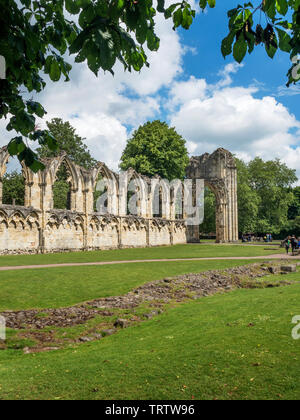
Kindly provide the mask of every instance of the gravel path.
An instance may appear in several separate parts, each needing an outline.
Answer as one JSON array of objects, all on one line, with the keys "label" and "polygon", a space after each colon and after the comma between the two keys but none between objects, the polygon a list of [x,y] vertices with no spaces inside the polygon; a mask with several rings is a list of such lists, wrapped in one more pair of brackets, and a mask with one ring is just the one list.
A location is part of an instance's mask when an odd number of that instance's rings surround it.
[{"label": "gravel path", "polygon": [[70,263],[52,264],[38,265],[16,266],[6,266],[0,267],[0,271],[22,270],[27,269],[49,268],[60,267],[92,266],[101,266],[106,265],[125,264],[140,263],[163,262],[173,262],[196,261],[202,261],[225,260],[265,260],[276,259],[295,260],[299,260],[300,256],[294,256],[283,254],[275,254],[271,255],[250,257],[220,257],[198,258],[157,259],[145,260],[134,260],[99,262],[77,263]]}]

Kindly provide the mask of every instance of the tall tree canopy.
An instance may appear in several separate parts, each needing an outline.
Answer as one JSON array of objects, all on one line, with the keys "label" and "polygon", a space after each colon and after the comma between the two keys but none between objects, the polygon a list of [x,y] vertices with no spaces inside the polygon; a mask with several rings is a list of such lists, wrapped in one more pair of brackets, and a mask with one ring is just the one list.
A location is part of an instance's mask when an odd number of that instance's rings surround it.
[{"label": "tall tree canopy", "polygon": [[262,232],[271,231],[277,233],[286,226],[288,218],[288,209],[294,198],[291,188],[293,184],[297,181],[295,170],[289,168],[278,160],[268,161],[264,162],[261,158],[256,158],[247,165],[249,173],[249,184],[258,196],[260,201],[258,207],[257,231]]},{"label": "tall tree canopy", "polygon": [[89,150],[84,142],[85,139],[76,134],[76,130],[71,125],[68,121],[64,122],[63,120],[58,118],[54,118],[49,122],[47,122],[47,127],[55,137],[57,141],[57,147],[55,150],[51,150],[45,145],[40,146],[37,150],[37,153],[40,158],[44,158],[58,156],[60,152],[65,151],[70,159],[74,161],[78,165],[88,169],[96,165],[97,161],[92,157]]},{"label": "tall tree canopy", "polygon": [[[58,147],[54,151],[49,149],[46,145],[43,145],[37,149],[37,153],[40,158],[44,158],[57,156],[62,151],[66,152],[68,157],[76,164],[85,168],[89,169],[96,165],[97,161],[92,157],[84,141],[85,139],[80,137],[68,121],[65,122],[59,118],[55,118],[48,122],[47,123],[48,128],[53,134],[57,141]],[[54,208],[59,209],[70,209],[70,185],[68,181],[68,172],[66,167],[63,164],[59,169],[56,175],[56,180],[53,186],[53,194]]]},{"label": "tall tree canopy", "polygon": [[[58,82],[63,76],[68,82],[71,66],[65,59],[67,53],[76,55],[75,62],[87,62],[90,69],[97,75],[100,69],[112,72],[118,60],[128,70],[140,71],[144,66],[148,66],[145,44],[150,51],[157,51],[160,42],[155,30],[155,14],[161,14],[167,19],[173,19],[174,29],[181,27],[188,30],[196,14],[188,0],[166,4],[165,0],[83,0],[0,0],[1,9],[0,20],[0,55],[6,59],[6,80],[0,80],[0,118],[9,118],[7,129],[16,131],[18,135],[9,142],[9,152],[25,162],[34,171],[44,168],[37,156],[27,145],[26,138],[47,146],[53,151],[57,146],[55,138],[49,130],[36,130],[36,117],[43,117],[46,111],[40,103],[27,98],[34,93],[42,92],[46,85],[41,73],[48,74],[53,82]],[[221,50],[224,56],[232,54],[239,63],[243,60],[247,52],[251,53],[256,45],[265,44],[267,54],[273,58],[278,48],[290,54],[293,64],[288,74],[288,84],[298,81],[300,66],[296,56],[300,51],[300,0],[262,0],[238,6],[228,12],[229,24],[229,35],[223,40]],[[216,0],[199,0],[201,9],[216,7]],[[266,14],[267,26],[263,27],[256,20],[260,13]]]},{"label": "tall tree canopy", "polygon": [[140,173],[149,176],[158,175],[165,179],[183,179],[187,165],[189,161],[188,154],[185,144],[185,140],[176,132],[174,128],[170,128],[166,123],[157,120],[152,122],[148,122],[144,125],[139,127],[134,133],[131,139],[128,140],[127,145],[122,155],[120,167],[123,171],[131,167]]},{"label": "tall tree canopy", "polygon": [[[45,144],[36,150],[39,158],[45,158],[57,156],[60,152],[65,151],[70,159],[75,163],[87,169],[93,167],[97,162],[91,155],[84,141],[85,139],[77,135],[75,130],[68,121],[65,122],[60,119],[56,118],[47,123],[48,128],[54,133],[58,143],[58,147],[55,151],[51,151]],[[23,173],[16,171],[4,174],[3,181],[3,204],[13,204],[15,200],[16,205],[24,205],[25,187]],[[56,180],[53,187],[54,208],[59,209],[68,209],[70,198],[70,185],[68,181],[68,170],[63,164],[59,169],[56,175]]]}]

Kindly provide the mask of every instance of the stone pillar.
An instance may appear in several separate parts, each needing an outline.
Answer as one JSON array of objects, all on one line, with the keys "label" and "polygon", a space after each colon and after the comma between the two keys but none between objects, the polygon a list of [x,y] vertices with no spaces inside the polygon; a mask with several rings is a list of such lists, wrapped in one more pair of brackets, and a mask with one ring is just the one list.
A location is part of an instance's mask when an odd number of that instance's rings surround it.
[{"label": "stone pillar", "polygon": [[174,245],[174,228],[175,222],[173,221],[171,221],[170,232],[170,245]]},{"label": "stone pillar", "polygon": [[237,241],[238,241],[239,237],[238,224],[238,210],[237,191],[237,169],[235,169],[234,174],[234,239],[232,240]]},{"label": "stone pillar", "polygon": [[200,234],[199,225],[194,226],[190,225],[187,225],[187,242],[190,243],[200,243]]},{"label": "stone pillar", "polygon": [[171,195],[170,200],[170,218],[171,220],[175,220],[176,218],[176,197],[172,197]]},{"label": "stone pillar", "polygon": [[3,203],[3,183],[1,178],[0,180],[0,205],[4,204]]}]

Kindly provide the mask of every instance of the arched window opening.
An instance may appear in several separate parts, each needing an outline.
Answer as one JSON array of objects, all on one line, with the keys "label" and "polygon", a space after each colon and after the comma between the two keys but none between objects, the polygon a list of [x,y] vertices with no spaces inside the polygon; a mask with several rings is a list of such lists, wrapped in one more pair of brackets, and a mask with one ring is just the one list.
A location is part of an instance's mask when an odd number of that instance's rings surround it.
[{"label": "arched window opening", "polygon": [[25,181],[22,167],[20,163],[17,158],[11,157],[6,166],[6,171],[3,177],[2,184],[2,204],[10,205],[23,206],[25,205]]},{"label": "arched window opening", "polygon": [[108,182],[107,178],[106,178],[100,173],[97,179],[97,181],[95,187],[93,196],[94,198],[94,212],[97,212],[102,214],[106,214],[109,212],[108,209],[108,185],[107,187]]},{"label": "arched window opening", "polygon": [[139,211],[138,212],[140,202],[139,201],[139,187],[137,183],[136,179],[132,178],[128,183],[127,189],[126,208],[126,214],[129,215],[133,215],[137,216]]},{"label": "arched window opening", "polygon": [[175,219],[182,220],[184,217],[184,203],[183,188],[181,187],[177,189],[175,200]]},{"label": "arched window opening", "polygon": [[211,239],[216,239],[216,201],[215,194],[210,188],[206,186],[204,194],[204,220],[200,227],[200,238]]},{"label": "arched window opening", "polygon": [[163,195],[162,186],[161,188],[158,184],[155,188],[153,196],[152,209],[152,211],[153,217],[162,218],[163,214]]},{"label": "arched window opening", "polygon": [[63,210],[71,210],[71,191],[72,183],[71,185],[72,177],[70,171],[66,164],[62,163],[56,174],[56,179],[53,185],[53,208]]}]

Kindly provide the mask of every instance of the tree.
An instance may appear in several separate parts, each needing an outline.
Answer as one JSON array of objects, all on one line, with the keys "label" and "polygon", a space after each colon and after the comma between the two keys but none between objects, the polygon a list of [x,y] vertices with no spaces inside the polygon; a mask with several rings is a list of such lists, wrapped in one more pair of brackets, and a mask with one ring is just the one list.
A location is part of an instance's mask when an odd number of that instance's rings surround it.
[{"label": "tree", "polygon": [[293,234],[297,234],[298,236],[300,233],[300,216],[296,216],[294,220],[292,222],[290,228],[293,233]]},{"label": "tree", "polygon": [[[47,126],[56,138],[58,146],[55,151],[51,150],[45,145],[43,145],[37,149],[37,155],[41,158],[47,158],[59,155],[62,151],[66,152],[68,156],[74,163],[87,169],[89,169],[96,165],[97,161],[93,158],[84,142],[85,139],[76,134],[76,131],[67,120],[66,122],[58,118],[54,118],[49,122],[47,122]],[[70,209],[70,188],[69,177],[67,169],[63,164],[56,173],[56,180],[53,186],[53,194],[54,208],[59,209]]]},{"label": "tree", "polygon": [[3,178],[3,195],[2,200],[3,204],[8,204],[12,205],[13,204],[21,206],[24,206],[25,189],[25,185],[24,178],[22,174],[17,172],[18,171],[13,171],[13,172],[5,174]]},{"label": "tree", "polygon": [[200,227],[201,232],[208,234],[214,232],[216,232],[216,203],[215,196],[213,192],[213,191],[206,187],[205,189],[204,204],[204,220]]},{"label": "tree", "polygon": [[258,211],[261,199],[257,192],[252,188],[248,166],[245,162],[236,158],[237,172],[238,176],[237,185],[238,209],[238,218],[239,228],[240,232],[245,233],[257,232],[257,227]]},{"label": "tree", "polygon": [[50,150],[47,145],[43,145],[37,149],[37,153],[40,158],[47,158],[57,156],[63,151],[65,151],[70,159],[74,161],[74,163],[87,169],[89,169],[96,165],[97,161],[92,157],[84,141],[85,139],[76,134],[76,130],[71,125],[68,121],[64,122],[63,120],[58,118],[54,118],[49,122],[47,122],[47,127],[55,137],[57,141],[57,146],[56,150]]},{"label": "tree", "polygon": [[68,172],[66,167],[63,164],[58,170],[56,176],[56,180],[53,185],[53,209],[62,209],[71,210],[70,205],[71,205],[70,201],[71,187],[69,180]]},{"label": "tree", "polygon": [[298,186],[294,188],[293,188],[292,192],[293,192],[294,199],[293,200],[290,204],[288,211],[288,219],[293,220],[298,216],[300,216],[300,187]]},{"label": "tree", "polygon": [[288,218],[288,209],[294,198],[290,188],[297,180],[295,170],[287,168],[286,164],[282,163],[277,159],[265,162],[260,158],[254,158],[248,165],[250,184],[252,188],[258,195],[260,199],[258,211],[257,231],[262,232],[269,230],[276,235],[286,225]]},{"label": "tree", "polygon": [[185,144],[185,140],[176,132],[174,128],[170,128],[166,123],[158,120],[152,122],[148,122],[136,130],[133,134],[132,138],[128,140],[126,147],[121,158],[120,169],[125,170],[131,167],[141,174],[151,177],[157,175],[167,180],[178,179],[183,179],[186,167],[189,161],[188,154]]},{"label": "tree", "polygon": [[[159,39],[155,33],[154,17],[156,12],[165,14],[166,18],[173,17],[175,27],[181,26],[187,29],[191,25],[195,13],[186,1],[173,5],[165,10],[164,1],[158,0],[156,8],[153,7],[153,1],[120,0],[1,0],[0,31],[0,53],[6,60],[6,80],[0,80],[0,118],[11,118],[6,128],[10,131],[15,130],[18,134],[10,142],[8,147],[10,155],[17,155],[20,161],[24,161],[34,172],[44,168],[37,155],[28,146],[24,138],[36,141],[41,145],[46,145],[53,151],[57,146],[56,139],[49,130],[40,130],[36,128],[36,117],[42,117],[47,113],[41,104],[27,97],[44,89],[47,84],[40,73],[48,74],[53,82],[57,82],[64,76],[67,82],[72,66],[64,60],[66,53],[76,54],[75,60],[77,63],[86,61],[90,69],[97,75],[100,69],[112,72],[117,61],[120,61],[126,70],[140,71],[144,65],[148,65],[147,58],[143,45],[147,44],[149,50],[154,51],[159,48]],[[74,19],[66,18],[65,8],[69,14],[74,15]]]},{"label": "tree", "polygon": [[[289,168],[277,159],[270,161],[265,161],[257,157],[248,163],[246,163],[236,158],[237,172],[238,176],[237,181],[238,211],[239,229],[240,233],[251,233],[263,234],[268,232],[277,235],[281,232],[285,234],[293,229],[293,223],[289,219],[288,215],[290,206],[294,204],[294,194],[291,186],[297,181],[295,170]],[[215,229],[214,221],[215,217],[214,198],[212,192],[207,192],[205,198],[205,218],[203,223],[200,228],[205,233],[211,232],[212,226]]]},{"label": "tree", "polygon": [[[6,128],[10,131],[15,130],[18,134],[9,142],[9,153],[16,156],[34,171],[43,170],[43,165],[24,140],[29,139],[54,150],[57,146],[56,139],[49,130],[36,129],[36,117],[43,117],[47,112],[40,103],[27,97],[41,91],[47,86],[40,73],[49,74],[51,81],[58,82],[63,75],[68,82],[71,65],[65,61],[65,53],[76,54],[75,62],[86,62],[96,76],[101,69],[112,73],[117,61],[121,62],[126,70],[139,71],[148,64],[144,44],[152,51],[158,50],[160,41],[155,32],[154,16],[158,13],[164,15],[165,19],[173,19],[174,29],[181,27],[188,30],[196,14],[187,0],[173,3],[166,7],[165,0],[142,0],[1,0],[0,29],[0,53],[6,60],[6,80],[0,80],[0,118],[11,118]],[[254,5],[249,2],[228,12],[229,22],[229,33],[222,43],[221,51],[225,57],[232,54],[239,63],[243,60],[247,52],[251,53],[256,45],[265,44],[268,55],[273,58],[278,48],[289,53],[294,62],[288,74],[288,84],[296,82],[300,79],[300,66],[296,56],[300,50],[300,0],[261,0]],[[254,31],[256,16],[260,16],[258,12],[265,13],[268,24],[264,29],[259,23]],[[217,0],[200,0],[200,7],[204,10],[207,6],[214,8]],[[67,19],[64,9],[75,18]]]}]

